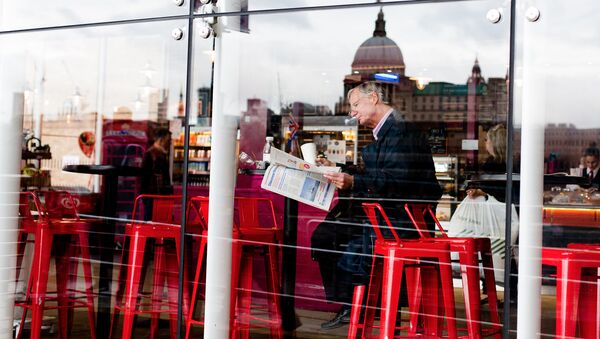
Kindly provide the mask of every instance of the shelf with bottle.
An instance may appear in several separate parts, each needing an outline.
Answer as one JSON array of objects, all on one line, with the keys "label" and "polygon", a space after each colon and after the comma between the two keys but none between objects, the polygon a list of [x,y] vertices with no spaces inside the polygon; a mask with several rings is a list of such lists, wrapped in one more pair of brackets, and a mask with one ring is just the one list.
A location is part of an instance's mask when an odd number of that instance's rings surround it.
[{"label": "shelf with bottle", "polygon": [[[199,131],[190,131],[190,135],[189,144],[190,148],[211,148],[211,132],[208,130],[201,130]],[[185,136],[184,133],[180,133],[180,135],[176,138],[174,138],[174,148],[182,148],[184,145],[184,140]]]}]

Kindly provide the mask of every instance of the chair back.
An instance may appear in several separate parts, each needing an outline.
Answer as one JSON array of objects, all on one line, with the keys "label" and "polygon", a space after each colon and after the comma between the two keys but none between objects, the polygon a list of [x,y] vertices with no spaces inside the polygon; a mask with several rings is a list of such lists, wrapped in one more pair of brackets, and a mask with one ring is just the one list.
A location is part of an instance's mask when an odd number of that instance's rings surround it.
[{"label": "chair back", "polygon": [[442,238],[447,238],[448,236],[446,232],[441,225],[439,221],[436,217],[434,213],[430,204],[414,203],[407,203],[404,207],[406,212],[414,226],[417,230],[422,238],[432,238],[432,233],[427,226],[426,215],[429,215],[431,219],[435,222],[436,226],[440,232]]},{"label": "chair back", "polygon": [[233,223],[238,225],[242,229],[265,228],[278,229],[277,221],[274,210],[273,204],[271,198],[257,197],[235,197],[235,203],[237,211],[237,220]]},{"label": "chair back", "polygon": [[77,210],[77,203],[71,194],[67,191],[53,190],[47,191],[37,191],[36,195],[44,197],[44,211],[50,219],[54,219],[73,218],[79,220],[79,216]]},{"label": "chair back", "polygon": [[[162,224],[179,226],[181,219],[181,207],[182,195],[162,195],[142,194],[137,197],[134,203],[134,207],[132,215],[133,222],[142,220]],[[150,215],[147,210],[149,208],[153,209]]]},{"label": "chair back", "polygon": [[[38,221],[40,221],[45,218],[41,203],[37,195],[33,192],[19,192],[19,206],[18,210],[19,220],[21,224],[21,227],[31,226]],[[34,211],[37,211],[37,216],[32,213],[32,207],[35,207]]]},{"label": "chair back", "polygon": [[199,225],[202,230],[208,230],[209,201],[209,197],[199,196],[195,196],[189,200],[187,215],[187,223],[190,224]]},{"label": "chair back", "polygon": [[384,220],[388,228],[391,232],[395,242],[401,242],[400,238],[390,222],[389,218],[383,208],[379,203],[371,203],[363,202],[362,206],[372,226],[378,240],[389,241],[389,238],[384,237],[379,224],[379,220],[378,215]]}]

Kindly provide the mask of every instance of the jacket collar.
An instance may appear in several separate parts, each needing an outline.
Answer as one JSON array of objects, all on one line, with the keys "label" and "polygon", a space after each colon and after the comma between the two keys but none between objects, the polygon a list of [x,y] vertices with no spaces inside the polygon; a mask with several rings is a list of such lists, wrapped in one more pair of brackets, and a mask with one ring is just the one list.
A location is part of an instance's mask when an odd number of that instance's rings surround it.
[{"label": "jacket collar", "polygon": [[396,121],[398,121],[397,112],[395,109],[387,118],[377,135],[377,141],[379,142],[387,133],[394,124],[396,124]]}]

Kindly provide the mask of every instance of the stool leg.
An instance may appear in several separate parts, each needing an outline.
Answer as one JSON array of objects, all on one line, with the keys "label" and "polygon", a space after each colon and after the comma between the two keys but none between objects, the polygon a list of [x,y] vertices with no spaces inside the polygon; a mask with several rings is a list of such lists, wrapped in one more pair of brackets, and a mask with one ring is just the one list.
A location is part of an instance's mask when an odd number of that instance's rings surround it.
[{"label": "stool leg", "polygon": [[125,295],[125,303],[123,311],[123,327],[122,338],[127,339],[132,337],[133,329],[133,323],[135,312],[139,286],[140,284],[140,278],[143,261],[146,242],[146,237],[142,236],[136,231],[130,240],[128,267]]},{"label": "stool leg", "polygon": [[457,333],[456,323],[455,304],[452,277],[452,270],[449,252],[447,256],[440,258],[440,278],[442,286],[442,292],[444,300],[444,304],[445,316],[447,324],[448,338],[453,339],[458,338]]},{"label": "stool leg", "polygon": [[86,292],[88,313],[89,323],[91,334],[91,339],[96,339],[95,323],[94,302],[92,273],[91,260],[91,256],[89,250],[88,234],[81,232],[79,235],[79,239],[81,254],[83,268],[84,272],[85,286]]},{"label": "stool leg", "polygon": [[242,249],[241,242],[237,239],[233,238],[232,241],[232,270],[230,292],[231,290],[230,301],[230,338],[237,338],[237,330],[234,324],[236,320],[236,306],[238,298],[238,288],[240,281],[240,274],[242,254]]},{"label": "stool leg", "polygon": [[[372,267],[369,285],[368,286],[367,299],[364,313],[363,330],[362,338],[368,337],[368,338],[372,337],[373,327],[375,312],[377,312],[377,302],[379,298],[381,287],[383,271],[383,257],[374,254],[372,262]],[[379,311],[381,315],[381,310],[379,310]]]},{"label": "stool leg", "polygon": [[[493,322],[492,328],[494,332],[498,332],[494,336],[495,339],[501,339],[501,324],[499,316],[496,287],[492,255],[489,240],[487,240],[481,253],[483,266],[484,270],[485,284],[487,292],[488,301],[488,305],[490,312],[490,317],[492,324]],[[510,256],[506,256],[507,260],[510,260]],[[512,287],[516,289],[516,286]]]},{"label": "stool leg", "polygon": [[419,311],[421,304],[422,289],[421,272],[421,268],[411,265],[405,268],[406,272],[407,290],[408,299],[409,307],[409,314],[410,318],[409,325],[408,335],[412,337],[416,336],[417,329],[418,327]]},{"label": "stool leg", "polygon": [[58,308],[59,330],[59,339],[65,339],[68,337],[69,327],[69,317],[72,301],[72,294],[70,290],[74,286],[72,279],[77,277],[77,262],[71,264],[71,258],[75,258],[76,254],[70,236],[62,235],[54,238],[56,245],[54,246],[55,252],[57,299]]},{"label": "stool leg", "polygon": [[186,317],[186,334],[185,339],[189,339],[190,334],[191,330],[191,326],[197,301],[198,286],[200,283],[200,275],[201,277],[204,261],[204,257],[206,249],[207,242],[206,235],[203,233],[201,236],[200,245],[200,249],[199,249],[195,275],[194,280],[192,284],[193,287],[192,294],[190,301],[189,311]]},{"label": "stool leg", "polygon": [[125,291],[125,281],[127,273],[127,267],[126,263],[128,262],[129,252],[128,250],[130,242],[127,235],[123,243],[122,252],[120,260],[119,270],[116,287],[115,298],[115,306],[113,309],[109,334],[109,338],[113,338],[114,332],[117,326],[119,318],[119,314],[122,307],[124,291]]},{"label": "stool leg", "polygon": [[[174,319],[176,324],[176,316],[178,305],[179,281],[179,264],[186,259],[180,258],[180,253],[181,245],[180,238],[175,238],[175,253],[172,254],[172,259],[167,262],[177,263],[177,267],[171,270],[172,275],[176,279],[171,281],[168,285],[176,297],[174,305],[175,309],[175,315]],[[189,278],[187,267],[188,266],[184,266],[182,274],[183,274],[183,287],[182,295],[183,293],[182,304],[182,310],[183,320],[185,317],[189,312],[189,288],[188,284]]]},{"label": "stool leg", "polygon": [[[161,239],[156,241],[154,248],[154,270],[153,274],[152,297],[151,296],[152,304],[151,322],[150,329],[150,337],[154,338],[158,329],[158,323],[160,316],[161,306],[160,306],[163,300],[164,283],[166,278],[165,271],[166,264],[165,259],[165,246],[164,241]],[[141,279],[144,279],[143,274]]]},{"label": "stool leg", "polygon": [[459,256],[464,293],[467,325],[469,336],[472,339],[481,337],[481,323],[480,310],[481,306],[479,280],[479,266],[477,260],[477,253],[472,245],[465,247],[465,251],[460,251]]},{"label": "stool leg", "polygon": [[[179,251],[178,241],[176,241],[176,246],[174,250],[177,253],[173,253],[173,249],[171,246],[165,253],[165,257],[166,261],[165,264],[167,283],[168,298],[170,321],[170,330],[171,338],[177,338],[177,328],[178,298],[179,288],[178,290],[179,281],[178,277],[179,263],[178,257]],[[182,309],[185,316],[187,311],[185,306],[187,298],[184,295]]]},{"label": "stool leg", "polygon": [[584,270],[580,292],[579,315],[580,332],[582,337],[586,339],[596,338],[597,331],[596,331],[598,311],[597,310],[597,274],[598,268],[593,268]]},{"label": "stool leg", "polygon": [[348,339],[354,339],[358,338],[359,333],[358,331],[359,327],[360,315],[362,308],[365,286],[363,285],[357,285],[354,289],[352,301],[352,305],[350,317],[350,321],[348,331]]},{"label": "stool leg", "polygon": [[244,339],[248,339],[249,337],[250,316],[251,310],[252,288],[253,258],[254,260],[253,249],[247,249],[242,255],[240,278],[237,306],[237,310],[238,320],[235,321],[234,325],[236,328],[236,332],[239,333],[239,338]]},{"label": "stool leg", "polygon": [[33,339],[40,339],[40,334],[44,305],[46,294],[49,266],[53,236],[51,231],[46,228],[40,227],[36,233],[35,248],[36,255],[34,257],[36,260],[32,268],[36,269],[35,276],[36,278],[33,282],[31,297],[31,332],[30,337]]},{"label": "stool leg", "polygon": [[388,257],[384,258],[382,286],[382,298],[381,303],[382,313],[380,323],[381,323],[379,337],[382,339],[393,338],[395,328],[402,277],[403,269],[403,259],[397,259],[396,250],[391,250]]},{"label": "stool leg", "polygon": [[269,311],[269,320],[271,323],[271,331],[270,329],[271,338],[279,339],[283,337],[281,322],[282,324],[281,311],[279,300],[279,296],[280,286],[278,276],[279,271],[277,245],[273,244],[274,245],[268,245],[266,251],[265,269],[267,281],[267,299]]},{"label": "stool leg", "polygon": [[558,263],[557,269],[556,296],[556,338],[565,338],[574,337],[576,333],[576,324],[578,305],[578,299],[580,287],[581,269],[578,265],[569,258],[565,258]]},{"label": "stool leg", "polygon": [[435,337],[439,337],[443,327],[442,307],[440,305],[440,281],[439,276],[440,272],[439,267],[425,266],[421,268],[422,280],[422,299],[422,311],[425,336]]},{"label": "stool leg", "polygon": [[[21,319],[21,324],[18,328],[16,335],[16,339],[21,339],[22,334],[28,310],[27,305],[33,301],[31,296],[32,292],[32,288],[37,279],[36,275],[39,269],[35,266],[39,264],[39,255],[34,241],[34,249],[32,257],[32,260],[29,277],[26,286],[24,304]],[[39,235],[33,235],[36,237]]]}]

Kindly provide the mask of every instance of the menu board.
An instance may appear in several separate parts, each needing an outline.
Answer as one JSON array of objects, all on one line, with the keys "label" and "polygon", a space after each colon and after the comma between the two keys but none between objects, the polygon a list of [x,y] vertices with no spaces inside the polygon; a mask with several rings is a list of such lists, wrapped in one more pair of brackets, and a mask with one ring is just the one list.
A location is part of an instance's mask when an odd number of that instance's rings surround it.
[{"label": "menu board", "polygon": [[446,132],[444,128],[433,128],[429,130],[428,141],[433,155],[443,155],[447,154],[447,141]]}]

